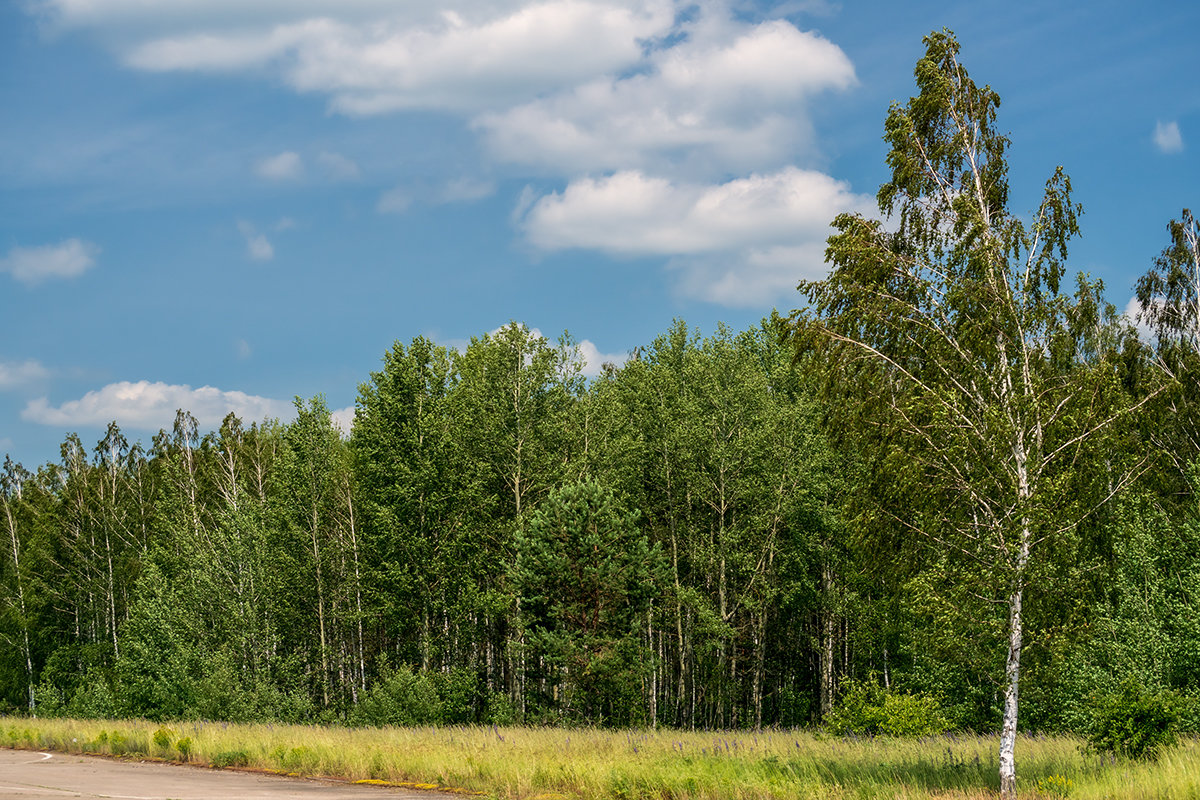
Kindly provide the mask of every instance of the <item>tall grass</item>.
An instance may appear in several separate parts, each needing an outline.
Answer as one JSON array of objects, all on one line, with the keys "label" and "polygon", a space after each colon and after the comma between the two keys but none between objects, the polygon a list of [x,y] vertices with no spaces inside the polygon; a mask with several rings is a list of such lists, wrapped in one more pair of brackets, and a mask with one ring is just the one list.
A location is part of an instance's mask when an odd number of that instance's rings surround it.
[{"label": "tall grass", "polygon": [[[164,725],[139,720],[89,721],[0,718],[0,744],[12,747],[157,758],[213,766],[233,766],[478,793],[504,800],[780,800],[795,798],[985,798],[997,793],[996,737],[950,735],[919,740],[879,738],[844,739],[794,731],[699,733],[666,730],[652,731],[462,727],[357,729],[189,722]],[[1200,746],[1189,740],[1163,753],[1157,761],[1143,763],[1084,754],[1077,738],[1026,736],[1017,743],[1021,795],[1032,798],[1200,798]]]}]

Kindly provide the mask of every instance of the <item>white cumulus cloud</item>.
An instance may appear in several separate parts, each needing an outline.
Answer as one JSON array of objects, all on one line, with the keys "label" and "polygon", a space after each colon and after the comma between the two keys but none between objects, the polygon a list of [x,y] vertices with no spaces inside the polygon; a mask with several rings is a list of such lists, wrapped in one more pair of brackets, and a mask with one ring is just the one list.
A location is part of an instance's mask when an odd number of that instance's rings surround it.
[{"label": "white cumulus cloud", "polygon": [[[619,353],[603,353],[590,339],[582,339],[575,344],[578,356],[582,364],[581,373],[587,377],[597,377],[602,371],[604,364],[609,363],[619,367],[628,360],[629,352]],[[469,341],[461,339],[451,339],[442,342],[444,346],[455,349],[462,353],[466,351]],[[549,341],[539,328],[526,326],[532,338]],[[494,337],[509,326],[505,325],[489,331],[488,335]]]},{"label": "white cumulus cloud", "polygon": [[849,88],[856,80],[852,64],[840,48],[825,39],[778,19],[751,26],[707,15],[688,30],[688,37],[678,44],[652,51],[645,69],[629,75],[600,77],[571,89],[505,110],[482,115],[475,122],[492,154],[502,160],[549,167],[567,174],[652,167],[661,173],[667,163],[694,173],[719,174],[786,164],[798,151],[811,150],[813,137],[803,101],[820,91]]},{"label": "white cumulus cloud", "polygon": [[202,428],[216,428],[230,411],[247,421],[258,421],[269,418],[290,418],[294,413],[291,403],[234,391],[224,391],[210,386],[196,387],[144,381],[134,382],[116,382],[86,393],[82,398],[54,406],[44,397],[29,402],[21,413],[22,419],[30,422],[68,428],[84,426],[102,426],[114,420],[122,427],[134,430],[153,431],[172,427],[177,409],[183,409],[193,414]]},{"label": "white cumulus cloud", "polygon": [[619,256],[672,256],[671,266],[684,273],[679,285],[687,294],[723,304],[746,305],[765,302],[794,287],[798,277],[818,275],[824,270],[823,253],[831,219],[842,211],[870,211],[872,199],[852,193],[846,184],[819,172],[787,167],[774,173],[758,174],[718,184],[677,182],[636,171],[621,172],[605,178],[585,178],[570,183],[562,193],[552,193],[535,201],[520,222],[530,243],[546,251],[574,248],[595,249]]},{"label": "white cumulus cloud", "polygon": [[582,372],[585,376],[592,377],[598,376],[606,363],[619,367],[628,359],[628,353],[602,353],[591,340],[583,339],[578,345],[580,355],[583,359],[584,365]]},{"label": "white cumulus cloud", "polygon": [[339,429],[344,436],[349,436],[352,430],[356,409],[354,405],[343,408],[331,410],[330,414],[333,425]]},{"label": "white cumulus cloud", "polygon": [[23,362],[0,362],[0,391],[14,389],[44,380],[50,376],[49,370],[35,360],[27,360]]},{"label": "white cumulus cloud", "polygon": [[297,152],[286,151],[273,156],[262,159],[255,164],[255,173],[261,177],[271,180],[292,180],[300,178],[304,171],[303,161]]},{"label": "white cumulus cloud", "polygon": [[451,11],[438,4],[342,4],[331,2],[257,4],[259,14],[240,14],[228,8],[207,14],[188,7],[173,15],[149,4],[107,4],[107,12],[91,13],[66,0],[51,4],[62,24],[118,31],[112,37],[127,64],[144,70],[237,71],[267,69],[298,90],[327,94],[334,109],[354,115],[417,108],[472,110],[501,106],[638,62],[645,40],[665,34],[673,25],[675,8],[672,0],[542,0],[538,2],[475,1]]},{"label": "white cumulus cloud", "polygon": [[[824,93],[844,91],[857,83],[854,66],[838,45],[781,17],[819,8],[818,0],[764,8],[729,0],[464,0],[453,5],[372,0],[172,0],[29,0],[58,28],[89,30],[130,66],[142,70],[246,73],[326,98],[332,111],[354,116],[418,110],[452,112],[478,135],[486,157],[566,180],[565,190],[548,195],[526,194],[512,217],[527,242],[544,251],[578,248],[631,257],[657,257],[675,273],[680,292],[719,303],[745,305],[766,303],[793,288],[798,278],[822,274],[827,224],[838,211],[874,206],[828,175],[800,168],[821,160],[810,106]],[[474,201],[496,191],[490,179],[432,180],[426,185],[403,182],[377,195],[376,211],[402,214],[414,205]],[[258,161],[257,174],[272,180],[298,179],[308,170],[332,180],[352,180],[362,175],[356,162],[330,150],[311,156],[289,151]],[[255,229],[243,230],[251,259],[268,260],[275,254],[269,240]]]},{"label": "white cumulus cloud", "polygon": [[34,247],[13,247],[0,261],[0,272],[9,272],[17,280],[32,286],[54,278],[70,278],[79,276],[94,265],[99,249],[96,245],[76,238],[71,238],[59,243]]},{"label": "white cumulus cloud", "polygon": [[1177,122],[1164,123],[1160,121],[1156,123],[1153,140],[1159,151],[1165,154],[1171,154],[1181,152],[1184,147],[1182,136]]},{"label": "white cumulus cloud", "polygon": [[[1145,320],[1140,319],[1143,312],[1143,307],[1136,296],[1130,298],[1122,312],[1132,326],[1133,325],[1140,339],[1146,342],[1152,342],[1154,339],[1154,331]],[[1161,301],[1152,300],[1152,306]]]}]

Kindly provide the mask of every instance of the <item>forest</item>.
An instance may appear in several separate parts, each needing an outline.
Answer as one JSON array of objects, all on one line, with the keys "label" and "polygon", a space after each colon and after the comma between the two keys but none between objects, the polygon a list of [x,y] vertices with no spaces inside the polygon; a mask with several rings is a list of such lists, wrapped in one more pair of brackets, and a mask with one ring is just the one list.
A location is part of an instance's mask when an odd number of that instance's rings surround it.
[{"label": "forest", "polygon": [[1068,177],[1055,173],[1036,217],[1025,223],[1007,212],[1007,139],[993,130],[998,97],[966,78],[952,37],[933,35],[916,75],[920,95],[888,112],[889,178],[878,194],[883,223],[847,214],[834,221],[827,279],[800,284],[799,311],[739,332],[722,327],[704,336],[683,321],[591,379],[569,334],[551,342],[515,322],[456,351],[420,337],[395,344],[359,388],[352,431],[338,429],[323,398],[297,399],[293,421],[225,419],[217,431],[202,431],[186,409],[148,444],[131,443],[114,422],[94,445],[67,434],[58,461],[29,469],[5,459],[0,487],[0,714],[382,724],[455,723],[753,728],[821,725],[866,732],[1007,731],[1025,730],[1087,732],[1112,698],[1163,698],[1181,730],[1200,732],[1200,306],[1196,220],[1187,212],[1168,225],[1163,251],[1138,283],[1141,332],[1109,303],[1098,280],[1067,276],[1067,242],[1080,232]]}]

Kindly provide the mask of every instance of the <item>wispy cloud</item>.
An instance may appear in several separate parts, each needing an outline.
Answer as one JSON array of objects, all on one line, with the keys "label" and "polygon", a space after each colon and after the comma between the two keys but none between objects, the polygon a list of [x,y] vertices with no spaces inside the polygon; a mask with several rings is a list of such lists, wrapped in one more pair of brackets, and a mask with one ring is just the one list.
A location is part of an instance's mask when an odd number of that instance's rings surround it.
[{"label": "wispy cloud", "polygon": [[356,162],[340,153],[325,151],[318,154],[317,162],[328,177],[334,180],[354,180],[360,176],[361,170]]},{"label": "wispy cloud", "polygon": [[174,385],[143,380],[136,382],[121,381],[87,393],[83,397],[54,406],[44,397],[31,401],[21,413],[22,419],[30,422],[61,427],[102,426],[114,420],[124,428],[146,431],[155,431],[172,426],[177,409],[187,410],[195,416],[202,427],[215,428],[230,411],[247,421],[258,421],[269,418],[289,419],[294,413],[292,403],[234,391],[225,391],[209,386],[194,388],[188,385]]},{"label": "wispy cloud", "polygon": [[430,206],[444,205],[455,203],[469,203],[481,200],[494,194],[496,190],[496,184],[489,180],[466,177],[462,177],[437,185],[419,182],[398,185],[381,193],[376,204],[376,212],[400,214],[407,211],[415,204]]},{"label": "wispy cloud", "polygon": [[441,203],[472,202],[488,197],[495,193],[496,185],[491,181],[468,178],[460,178],[447,182],[436,195],[436,200]]},{"label": "wispy cloud", "polygon": [[0,362],[0,391],[23,387],[45,380],[50,374],[49,370],[35,360],[27,360],[23,362]]},{"label": "wispy cloud", "polygon": [[296,180],[304,175],[304,164],[298,153],[291,151],[287,151],[260,160],[255,165],[255,173],[262,178],[279,181],[286,180]]},{"label": "wispy cloud", "polygon": [[381,193],[376,204],[376,211],[382,214],[386,213],[401,214],[407,211],[412,204],[412,199],[408,191],[401,185]]},{"label": "wispy cloud", "polygon": [[238,229],[245,239],[248,257],[257,261],[268,261],[274,259],[274,249],[267,237],[256,229],[254,225],[241,219],[237,224]]},{"label": "wispy cloud", "polygon": [[1156,125],[1153,137],[1154,144],[1161,153],[1172,154],[1180,152],[1184,149],[1184,145],[1180,129],[1177,122],[1173,121],[1166,123],[1159,121]]},{"label": "wispy cloud", "polygon": [[77,277],[93,266],[100,249],[96,245],[76,238],[72,238],[56,244],[33,247],[13,247],[6,256],[0,259],[0,272],[9,272],[18,281],[33,286],[50,279]]}]

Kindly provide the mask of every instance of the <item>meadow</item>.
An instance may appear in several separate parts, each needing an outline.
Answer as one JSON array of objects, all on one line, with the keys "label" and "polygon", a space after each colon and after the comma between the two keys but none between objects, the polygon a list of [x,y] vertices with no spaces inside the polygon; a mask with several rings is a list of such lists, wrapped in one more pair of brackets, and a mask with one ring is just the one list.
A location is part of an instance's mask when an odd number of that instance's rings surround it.
[{"label": "meadow", "polygon": [[[528,728],[468,726],[360,729],[325,727],[182,722],[165,725],[143,720],[98,720],[34,719],[0,717],[0,744],[9,747],[184,762],[203,766],[256,769],[480,795],[503,800],[747,800],[797,798],[985,798],[997,793],[996,737],[954,734],[923,739],[839,738],[808,731],[718,732]],[[1145,763],[1086,753],[1079,738],[1032,735],[1018,741],[1018,776],[1022,798],[1200,798],[1200,743],[1187,739]]]}]

